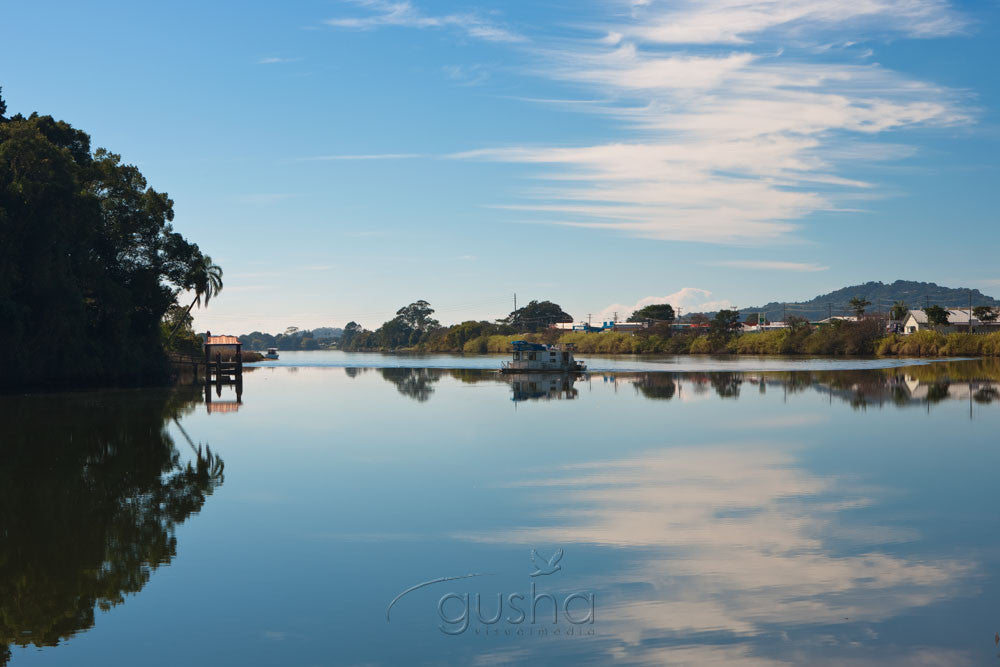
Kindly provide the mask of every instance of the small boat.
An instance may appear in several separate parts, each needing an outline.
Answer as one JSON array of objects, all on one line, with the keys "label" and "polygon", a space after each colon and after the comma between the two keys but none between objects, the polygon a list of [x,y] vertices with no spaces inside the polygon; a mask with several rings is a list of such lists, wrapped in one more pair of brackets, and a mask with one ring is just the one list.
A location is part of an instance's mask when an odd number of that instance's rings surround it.
[{"label": "small boat", "polygon": [[273,347],[269,347],[264,357],[267,359],[277,360],[279,357],[277,348]]},{"label": "small boat", "polygon": [[504,373],[536,373],[540,372],[561,373],[573,373],[582,372],[587,368],[583,362],[574,360],[574,348],[573,344],[555,345],[549,345],[519,341],[512,341],[513,355],[510,362],[503,362],[500,371]]}]

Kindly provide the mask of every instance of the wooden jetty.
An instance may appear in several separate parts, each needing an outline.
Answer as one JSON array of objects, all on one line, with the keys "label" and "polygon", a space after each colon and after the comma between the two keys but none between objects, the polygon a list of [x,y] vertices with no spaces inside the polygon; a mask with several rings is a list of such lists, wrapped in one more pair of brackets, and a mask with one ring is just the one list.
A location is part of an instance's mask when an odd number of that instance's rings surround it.
[{"label": "wooden jetty", "polygon": [[[242,345],[236,336],[214,336],[207,331],[204,345],[205,363],[205,396],[208,412],[228,412],[238,410],[242,400],[243,377]],[[221,397],[222,385],[235,385],[236,401],[212,403],[211,389],[214,383],[217,397]]]},{"label": "wooden jetty", "polygon": [[[204,380],[205,396],[208,412],[229,412],[238,410],[242,402],[243,376],[243,368],[242,345],[235,336],[213,336],[210,332],[206,332],[203,358],[187,355],[171,354],[170,359],[175,371],[178,375],[190,372],[193,377],[193,382],[197,383],[200,375]],[[221,397],[223,385],[233,385],[236,393],[236,401],[212,401],[212,385],[216,387],[216,397]]]}]

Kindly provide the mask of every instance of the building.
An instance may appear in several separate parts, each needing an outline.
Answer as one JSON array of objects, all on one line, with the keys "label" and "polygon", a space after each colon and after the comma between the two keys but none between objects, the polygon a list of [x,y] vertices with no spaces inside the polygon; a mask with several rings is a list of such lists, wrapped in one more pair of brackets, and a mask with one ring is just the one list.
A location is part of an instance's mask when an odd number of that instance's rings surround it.
[{"label": "building", "polygon": [[780,321],[776,322],[765,321],[763,325],[757,324],[752,324],[744,322],[742,325],[742,332],[744,333],[768,331],[782,329],[790,328],[791,325],[785,322]]},{"label": "building", "polygon": [[811,323],[818,325],[828,325],[832,324],[837,321],[854,322],[860,321],[857,316],[833,316]]},{"label": "building", "polygon": [[[922,310],[908,310],[907,314],[903,321],[902,333],[907,334],[925,330],[934,330],[944,333],[969,330],[970,314],[969,309],[948,308],[948,326],[936,327],[930,324],[926,313]],[[971,315],[972,331],[998,330],[996,323],[984,323]]]}]

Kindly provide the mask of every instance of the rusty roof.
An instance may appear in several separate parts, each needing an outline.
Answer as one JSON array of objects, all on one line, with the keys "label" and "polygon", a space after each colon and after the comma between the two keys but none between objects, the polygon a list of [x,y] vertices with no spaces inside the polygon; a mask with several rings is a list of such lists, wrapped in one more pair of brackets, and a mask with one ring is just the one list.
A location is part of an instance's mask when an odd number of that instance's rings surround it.
[{"label": "rusty roof", "polygon": [[216,402],[215,401],[207,403],[207,413],[224,413],[237,412],[241,406],[239,402],[227,401]]},{"label": "rusty roof", "polygon": [[206,345],[239,345],[240,343],[237,337],[224,335],[214,336],[208,336],[205,342]]}]

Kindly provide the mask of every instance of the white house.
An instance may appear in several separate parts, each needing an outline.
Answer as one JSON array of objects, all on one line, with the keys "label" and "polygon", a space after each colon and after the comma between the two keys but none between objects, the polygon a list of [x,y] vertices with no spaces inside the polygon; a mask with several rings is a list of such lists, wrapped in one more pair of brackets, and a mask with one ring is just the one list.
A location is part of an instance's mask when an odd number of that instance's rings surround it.
[{"label": "white house", "polygon": [[[970,313],[968,309],[947,308],[949,326],[935,327],[929,323],[927,315],[923,310],[909,310],[903,322],[903,333],[908,334],[924,330],[935,330],[945,333],[968,330],[970,318]],[[973,330],[982,329],[985,325],[977,317],[971,316]]]}]

